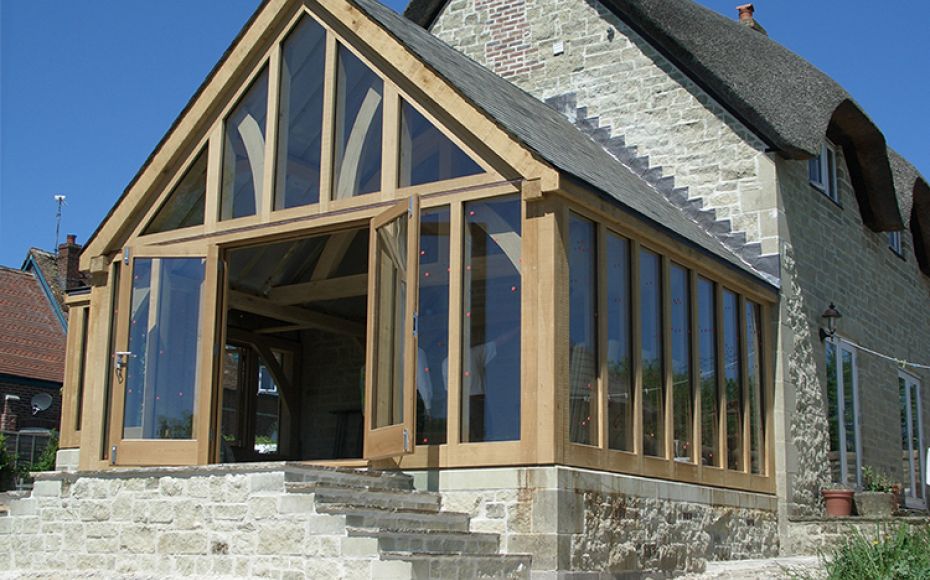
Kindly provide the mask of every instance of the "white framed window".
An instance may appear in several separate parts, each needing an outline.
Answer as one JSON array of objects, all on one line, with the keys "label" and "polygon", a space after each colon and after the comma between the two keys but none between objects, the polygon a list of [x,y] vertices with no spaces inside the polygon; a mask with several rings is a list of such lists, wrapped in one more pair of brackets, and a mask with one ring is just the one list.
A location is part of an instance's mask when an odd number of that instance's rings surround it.
[{"label": "white framed window", "polygon": [[839,193],[837,183],[836,152],[836,148],[830,141],[825,141],[821,148],[821,152],[819,156],[809,160],[809,180],[812,185],[821,191],[834,202],[839,203]]},{"label": "white framed window", "polygon": [[827,397],[830,444],[829,462],[833,481],[841,484],[861,486],[861,455],[860,410],[858,398],[858,375],[855,349],[849,344],[840,339],[832,338],[826,342]]},{"label": "white framed window", "polygon": [[903,256],[903,252],[902,239],[901,231],[892,231],[888,233],[888,244],[891,249],[899,256]]},{"label": "white framed window", "polygon": [[924,438],[922,422],[922,403],[920,393],[920,382],[909,374],[900,371],[898,376],[901,412],[902,462],[901,461],[905,500],[908,506],[920,508],[924,506],[924,490],[926,483],[924,479],[925,470],[924,459]]}]

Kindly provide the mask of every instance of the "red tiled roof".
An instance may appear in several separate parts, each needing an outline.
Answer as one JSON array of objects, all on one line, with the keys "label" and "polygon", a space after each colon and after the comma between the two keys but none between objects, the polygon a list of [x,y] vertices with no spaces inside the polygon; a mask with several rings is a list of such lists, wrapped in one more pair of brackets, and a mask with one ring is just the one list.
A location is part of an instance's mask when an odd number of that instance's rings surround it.
[{"label": "red tiled roof", "polygon": [[62,383],[63,379],[65,352],[65,333],[38,281],[32,273],[0,267],[0,373]]}]

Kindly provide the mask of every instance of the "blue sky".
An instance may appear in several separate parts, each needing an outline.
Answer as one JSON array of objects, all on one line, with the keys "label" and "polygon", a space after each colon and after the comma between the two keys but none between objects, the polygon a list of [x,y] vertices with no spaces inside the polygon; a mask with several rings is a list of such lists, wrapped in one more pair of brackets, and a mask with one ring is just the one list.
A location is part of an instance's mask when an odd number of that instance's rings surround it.
[{"label": "blue sky", "polygon": [[[67,195],[61,234],[76,233],[80,243],[88,238],[151,152],[180,111],[255,8],[260,0],[96,0],[92,1],[0,0],[0,265],[19,266],[29,246],[52,248],[55,236],[55,193]],[[846,87],[884,132],[889,142],[930,177],[930,37],[925,30],[930,19],[930,2],[886,3],[862,0],[807,0],[803,2],[758,0],[756,16],[773,38],[810,60]],[[737,0],[700,0],[706,5],[729,17],[735,17]],[[386,2],[395,9],[403,8],[404,0]]]}]

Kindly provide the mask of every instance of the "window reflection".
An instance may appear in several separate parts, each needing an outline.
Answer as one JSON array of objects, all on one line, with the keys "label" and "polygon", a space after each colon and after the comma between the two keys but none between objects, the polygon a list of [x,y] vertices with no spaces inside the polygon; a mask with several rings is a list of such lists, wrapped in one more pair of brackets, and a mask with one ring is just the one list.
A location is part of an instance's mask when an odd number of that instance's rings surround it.
[{"label": "window reflection", "polygon": [[419,293],[417,346],[417,444],[442,444],[446,442],[448,394],[449,319],[450,263],[450,211],[448,207],[422,211],[420,222]]},{"label": "window reflection", "polygon": [[204,277],[204,259],[139,259],[135,260],[131,297],[131,310],[128,349],[130,353],[125,381],[124,429],[123,436],[127,439],[192,439],[193,412],[195,403],[201,295]]},{"label": "window reflection", "polygon": [[699,277],[697,287],[698,328],[699,336],[701,410],[701,421],[702,445],[701,460],[703,465],[719,466],[719,432],[717,368],[715,288],[713,282]]},{"label": "window reflection", "polygon": [[207,150],[205,147],[197,156],[144,231],[144,235],[158,233],[203,224],[204,220],[207,162]]},{"label": "window reflection", "polygon": [[263,183],[268,84],[268,72],[266,67],[257,77],[225,122],[220,220],[255,215],[261,207],[263,196]]},{"label": "window reflection", "polygon": [[406,101],[402,101],[401,113],[400,151],[399,172],[399,187],[411,186],[482,173],[482,168]]},{"label": "window reflection", "polygon": [[572,214],[570,219],[568,256],[569,266],[569,302],[570,314],[569,337],[570,440],[575,443],[588,444],[597,443],[597,387],[598,365],[596,349],[597,324],[596,307],[596,262],[597,258],[596,229],[593,222]]},{"label": "window reflection", "polygon": [[463,306],[462,395],[462,442],[517,440],[520,436],[520,388],[521,382],[520,343],[521,301],[521,201],[517,198],[507,198],[469,202],[464,205],[465,216]]},{"label": "window reflection", "polygon": [[658,255],[644,248],[640,253],[639,272],[640,276],[641,360],[643,411],[643,451],[646,456],[665,456],[665,427],[664,404],[665,396],[662,357],[661,266],[661,260]]},{"label": "window reflection", "polygon": [[746,337],[747,353],[747,371],[750,414],[750,444],[751,472],[757,474],[764,473],[765,465],[763,435],[764,431],[763,422],[764,394],[761,387],[762,383],[761,338],[761,313],[759,305],[747,300],[745,304]]},{"label": "window reflection", "polygon": [[723,339],[724,373],[726,400],[727,467],[732,470],[743,470],[743,402],[741,376],[741,363],[739,347],[739,317],[737,296],[733,292],[725,290],[723,294]]},{"label": "window reflection", "polygon": [[403,405],[403,394],[405,370],[404,362],[407,283],[407,245],[408,217],[404,214],[377,229],[376,240],[375,328],[377,329],[374,356],[375,379],[373,388],[372,427],[379,428],[404,422]]},{"label": "window reflection", "polygon": [[607,327],[608,448],[618,450],[633,452],[634,401],[632,384],[631,307],[630,280],[630,253],[628,240],[608,232],[605,249],[607,261]]},{"label": "window reflection", "polygon": [[275,210],[319,202],[321,144],[326,31],[311,17],[304,17],[283,43],[282,48],[277,159],[277,175],[275,201]]},{"label": "window reflection", "polygon": [[693,400],[691,380],[691,314],[689,279],[688,271],[677,264],[672,264],[670,268],[669,281],[670,290],[672,390],[673,404],[674,456],[676,461],[693,462]]},{"label": "window reflection", "polygon": [[383,81],[357,57],[343,45],[339,45],[337,67],[334,187],[333,198],[338,200],[381,190],[381,155],[383,92]]}]

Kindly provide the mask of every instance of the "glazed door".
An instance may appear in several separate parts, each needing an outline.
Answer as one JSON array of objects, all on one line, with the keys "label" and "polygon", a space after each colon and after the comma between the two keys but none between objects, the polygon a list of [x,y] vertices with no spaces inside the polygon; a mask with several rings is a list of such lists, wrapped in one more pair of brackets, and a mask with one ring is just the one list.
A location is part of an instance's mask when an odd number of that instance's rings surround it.
[{"label": "glazed door", "polygon": [[123,267],[130,274],[121,280],[119,314],[115,350],[112,354],[113,404],[110,425],[110,462],[114,465],[185,465],[205,463],[208,457],[211,419],[212,346],[215,341],[218,263],[215,254],[170,253],[147,249],[136,252],[127,247],[123,252]]},{"label": "glazed door", "polygon": [[419,227],[419,203],[415,197],[392,207],[372,220],[369,259],[369,297],[365,403],[365,431],[364,454],[366,459],[376,459],[413,453],[415,435],[416,389],[415,385],[416,353],[415,339]]}]

